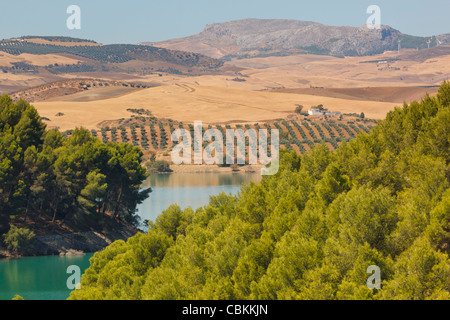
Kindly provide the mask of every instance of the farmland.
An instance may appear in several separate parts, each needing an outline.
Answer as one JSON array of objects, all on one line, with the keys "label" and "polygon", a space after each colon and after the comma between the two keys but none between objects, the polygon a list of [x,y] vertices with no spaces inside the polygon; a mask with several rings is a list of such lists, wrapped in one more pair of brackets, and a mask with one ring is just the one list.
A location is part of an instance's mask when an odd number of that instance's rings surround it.
[{"label": "farmland", "polygon": [[[229,129],[241,129],[245,131],[254,130],[258,133],[260,129],[267,130],[269,144],[271,130],[279,129],[280,147],[290,150],[294,150],[297,154],[302,154],[323,143],[331,150],[336,150],[343,141],[349,141],[361,133],[368,133],[376,124],[375,120],[345,116],[341,121],[337,118],[311,117],[301,117],[291,120],[277,120],[263,123],[243,124],[216,124],[202,125],[203,133],[209,129],[216,129],[221,132],[225,141],[225,131]],[[105,143],[112,142],[125,142],[141,148],[147,156],[153,154],[167,157],[173,146],[177,142],[172,142],[171,133],[178,129],[185,129],[190,132],[192,140],[192,151],[194,146],[194,125],[170,119],[161,119],[151,116],[137,115],[130,119],[115,121],[98,129],[91,129],[91,134]],[[246,146],[246,160],[248,160],[248,140]],[[68,130],[64,133],[69,136],[72,131]]]},{"label": "farmland", "polygon": [[63,45],[59,42],[49,42],[41,43],[28,41],[31,39],[24,39],[23,41],[15,40],[0,41],[0,51],[13,55],[19,55],[24,53],[41,55],[44,54],[69,54],[105,63],[122,63],[133,60],[154,61],[152,60],[166,61],[170,63],[183,65],[191,67],[203,64],[203,67],[214,69],[223,65],[222,62],[197,54],[179,51],[169,50],[148,46],[128,45],[124,44],[108,45],[97,45],[91,44],[87,45],[83,42],[74,46],[72,42],[70,46]]}]

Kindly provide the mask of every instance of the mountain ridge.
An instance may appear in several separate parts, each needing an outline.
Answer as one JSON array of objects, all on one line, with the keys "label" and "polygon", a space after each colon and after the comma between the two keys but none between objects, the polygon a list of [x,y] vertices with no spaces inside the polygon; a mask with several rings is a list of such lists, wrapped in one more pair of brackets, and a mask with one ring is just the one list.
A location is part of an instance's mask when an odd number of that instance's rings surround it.
[{"label": "mountain ridge", "polygon": [[316,22],[288,19],[255,19],[251,18],[221,23],[210,23],[200,33],[186,37],[159,42],[145,42],[141,44],[200,53],[218,59],[225,60],[236,57],[241,58],[270,55],[289,55],[303,53],[323,54],[334,56],[368,56],[381,53],[390,50],[397,50],[400,39],[402,48],[422,49],[441,45],[450,44],[450,33],[431,37],[421,37],[404,34],[392,27],[383,25],[378,29],[370,29],[365,25],[360,27],[340,26],[330,26]]}]

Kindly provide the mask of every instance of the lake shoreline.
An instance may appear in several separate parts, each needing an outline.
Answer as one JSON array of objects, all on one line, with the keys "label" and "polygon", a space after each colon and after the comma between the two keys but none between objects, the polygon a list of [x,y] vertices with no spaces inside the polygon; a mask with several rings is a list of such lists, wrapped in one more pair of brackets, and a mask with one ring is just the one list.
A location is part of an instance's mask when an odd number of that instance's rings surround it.
[{"label": "lake shoreline", "polygon": [[[76,256],[101,250],[117,240],[122,240],[126,241],[137,233],[146,232],[139,228],[127,223],[117,221],[113,231],[108,231],[104,232],[93,230],[74,231],[58,223],[54,224],[46,220],[32,222],[30,216],[27,222],[17,221],[13,224],[21,228],[30,228],[34,231],[36,235],[31,246],[19,253],[15,253],[7,248],[0,241],[0,259],[10,259],[26,257],[51,256],[58,255]],[[201,174],[212,174],[215,178],[223,175],[236,177],[236,179],[247,174],[254,174],[259,176],[260,170],[263,166],[252,165],[239,167],[240,171],[234,171],[229,167],[219,167],[216,165],[180,165],[178,166],[173,166],[175,170],[170,173],[153,173],[149,175],[162,175],[168,178],[172,173],[174,177],[183,177],[184,174],[201,177]],[[213,185],[220,184],[218,181],[208,181]],[[176,182],[184,186],[186,182]],[[200,184],[205,183],[202,176]],[[159,211],[166,210],[166,206]],[[191,182],[193,178],[187,178]],[[145,187],[151,187],[150,184]]]},{"label": "lake shoreline", "polygon": [[[170,168],[174,171],[166,173],[229,173],[238,174],[255,173],[260,172],[260,170],[265,167],[262,165],[246,165],[233,170],[231,167],[220,167],[216,165],[208,165],[204,164],[200,165],[194,165],[191,164],[187,165],[171,165]],[[159,173],[165,173],[164,171]]]},{"label": "lake shoreline", "polygon": [[110,245],[115,241],[120,240],[126,241],[131,237],[144,231],[133,226],[122,224],[117,230],[105,232],[90,231],[80,232],[58,233],[52,233],[39,235],[34,238],[31,245],[18,254],[0,245],[0,260],[7,259],[14,259],[28,257],[51,256],[73,256],[82,255],[99,251]]}]

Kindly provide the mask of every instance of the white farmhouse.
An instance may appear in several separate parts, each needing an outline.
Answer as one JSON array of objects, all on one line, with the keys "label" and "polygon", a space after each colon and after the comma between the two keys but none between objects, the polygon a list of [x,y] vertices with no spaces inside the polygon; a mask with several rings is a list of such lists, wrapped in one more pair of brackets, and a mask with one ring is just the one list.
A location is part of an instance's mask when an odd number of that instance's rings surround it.
[{"label": "white farmhouse", "polygon": [[340,116],[341,114],[340,112],[336,112],[330,111],[327,109],[321,109],[311,108],[308,112],[308,114],[313,116],[316,115],[329,115]]},{"label": "white farmhouse", "polygon": [[324,111],[323,110],[315,109],[310,109],[308,112],[309,115],[323,115],[324,113]]}]

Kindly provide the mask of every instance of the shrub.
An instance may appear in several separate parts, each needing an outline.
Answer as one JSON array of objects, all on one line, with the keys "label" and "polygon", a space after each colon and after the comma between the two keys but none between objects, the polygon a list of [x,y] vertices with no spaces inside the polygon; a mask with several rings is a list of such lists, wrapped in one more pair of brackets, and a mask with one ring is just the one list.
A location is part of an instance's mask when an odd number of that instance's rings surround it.
[{"label": "shrub", "polygon": [[148,165],[148,171],[152,173],[169,173],[174,171],[170,168],[170,164],[167,161],[163,160],[158,160],[153,162]]},{"label": "shrub", "polygon": [[11,226],[10,230],[4,235],[4,241],[8,249],[13,251],[17,253],[28,247],[35,236],[34,232],[26,228],[19,228],[15,226]]},{"label": "shrub", "polygon": [[304,105],[301,105],[297,104],[296,106],[295,113],[300,114],[301,114],[304,107],[302,106]]}]

